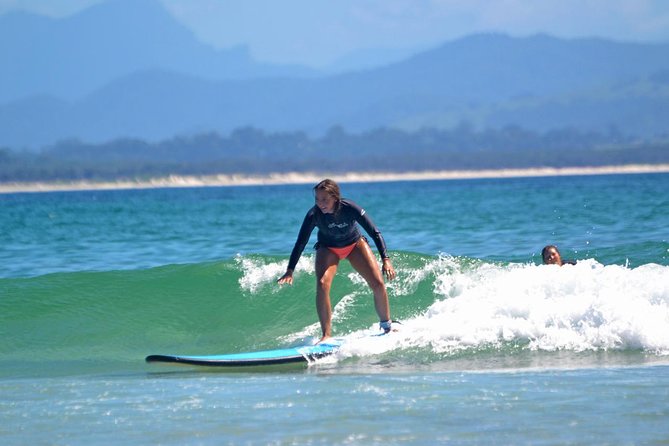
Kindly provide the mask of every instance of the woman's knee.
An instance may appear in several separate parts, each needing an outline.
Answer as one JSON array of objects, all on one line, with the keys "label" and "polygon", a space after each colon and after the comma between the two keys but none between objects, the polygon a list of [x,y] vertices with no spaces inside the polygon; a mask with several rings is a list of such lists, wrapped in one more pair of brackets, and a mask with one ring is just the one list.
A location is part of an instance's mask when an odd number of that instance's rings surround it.
[{"label": "woman's knee", "polygon": [[369,287],[376,293],[377,292],[381,292],[385,290],[385,284],[382,278],[375,275],[375,276],[369,279],[368,282]]},{"label": "woman's knee", "polygon": [[332,282],[332,278],[325,275],[318,278],[317,279],[317,288],[320,290],[326,290],[326,291],[330,290]]},{"label": "woman's knee", "polygon": [[330,290],[336,271],[331,267],[326,270],[321,274],[318,275],[316,279],[317,285],[317,289],[326,291]]}]

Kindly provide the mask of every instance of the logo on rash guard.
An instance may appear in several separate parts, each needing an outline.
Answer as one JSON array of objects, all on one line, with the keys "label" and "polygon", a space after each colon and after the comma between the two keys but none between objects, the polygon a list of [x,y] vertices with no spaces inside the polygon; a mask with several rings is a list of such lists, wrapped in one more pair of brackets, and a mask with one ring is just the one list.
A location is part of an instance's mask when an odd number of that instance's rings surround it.
[{"label": "logo on rash guard", "polygon": [[341,229],[346,227],[350,225],[349,224],[345,222],[343,223],[338,224],[334,223],[330,223],[328,226],[329,229],[336,228],[334,227]]}]

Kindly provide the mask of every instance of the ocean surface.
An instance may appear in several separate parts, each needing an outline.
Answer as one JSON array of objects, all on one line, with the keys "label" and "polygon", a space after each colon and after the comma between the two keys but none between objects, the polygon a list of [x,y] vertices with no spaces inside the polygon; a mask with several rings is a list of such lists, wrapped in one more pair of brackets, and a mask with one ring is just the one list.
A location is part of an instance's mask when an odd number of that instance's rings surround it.
[{"label": "ocean surface", "polygon": [[[144,363],[148,354],[217,354],[280,347],[314,341],[320,335],[314,305],[314,234],[297,268],[294,286],[278,286],[304,215],[313,204],[312,185],[265,186],[0,194],[0,445],[73,444],[263,444],[384,445],[398,444],[669,445],[669,173],[446,181],[342,183],[342,194],[363,206],[383,232],[399,277],[388,285],[393,318],[402,322],[398,332],[373,338],[378,323],[368,287],[344,260],[333,286],[334,334],[347,340],[337,355],[303,366],[230,373],[217,369]],[[545,244],[557,244],[564,258],[578,260],[576,266],[541,266],[540,251]]]}]

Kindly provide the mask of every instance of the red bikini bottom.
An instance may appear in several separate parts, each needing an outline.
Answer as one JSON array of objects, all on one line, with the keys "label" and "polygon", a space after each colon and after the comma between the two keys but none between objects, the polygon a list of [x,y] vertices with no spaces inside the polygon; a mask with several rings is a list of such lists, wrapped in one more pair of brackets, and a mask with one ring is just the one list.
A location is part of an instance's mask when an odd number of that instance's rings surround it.
[{"label": "red bikini bottom", "polygon": [[338,256],[340,260],[347,258],[356,246],[357,245],[357,241],[353,243],[344,247],[328,247],[329,250]]}]

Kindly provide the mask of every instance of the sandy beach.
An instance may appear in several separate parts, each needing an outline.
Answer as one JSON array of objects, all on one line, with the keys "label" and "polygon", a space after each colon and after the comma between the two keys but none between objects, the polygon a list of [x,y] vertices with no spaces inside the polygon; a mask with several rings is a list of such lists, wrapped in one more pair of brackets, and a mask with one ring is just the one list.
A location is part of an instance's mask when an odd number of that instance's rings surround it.
[{"label": "sandy beach", "polygon": [[529,177],[628,174],[657,173],[669,173],[669,164],[634,164],[632,165],[585,167],[574,167],[554,168],[550,167],[514,169],[460,170],[399,172],[357,172],[341,173],[293,172],[262,175],[242,174],[228,174],[197,176],[188,176],[174,175],[149,179],[106,181],[21,182],[0,183],[0,193],[43,192],[68,191],[165,188],[239,186],[295,184],[308,184],[315,183],[326,177],[330,177],[342,183],[351,182],[412,181]]}]

